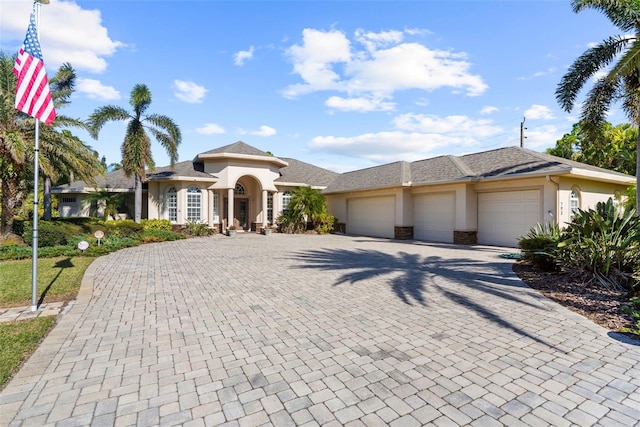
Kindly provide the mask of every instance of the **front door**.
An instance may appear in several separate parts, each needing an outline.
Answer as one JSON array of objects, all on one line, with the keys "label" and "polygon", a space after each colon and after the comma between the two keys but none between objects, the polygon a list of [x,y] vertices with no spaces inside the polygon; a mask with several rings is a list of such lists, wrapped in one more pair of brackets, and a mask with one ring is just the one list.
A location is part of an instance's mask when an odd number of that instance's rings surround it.
[{"label": "front door", "polygon": [[[249,229],[250,225],[248,221],[249,213],[249,203],[248,199],[242,198],[234,198],[234,219],[237,219],[239,223],[239,227],[245,230]],[[225,198],[224,203],[224,218],[228,218],[228,200],[229,199]]]}]

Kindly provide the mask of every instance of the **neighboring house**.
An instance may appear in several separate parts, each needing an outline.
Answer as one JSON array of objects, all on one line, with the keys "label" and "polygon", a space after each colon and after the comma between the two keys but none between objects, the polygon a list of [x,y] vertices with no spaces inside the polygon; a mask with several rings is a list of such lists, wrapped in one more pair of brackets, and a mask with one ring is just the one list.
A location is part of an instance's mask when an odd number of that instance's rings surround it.
[{"label": "neighboring house", "polygon": [[[338,218],[341,228],[350,234],[399,239],[412,239],[451,243],[517,246],[517,237],[526,233],[539,222],[556,222],[565,226],[578,208],[587,209],[611,197],[620,202],[623,191],[635,182],[635,177],[516,147],[511,147],[461,156],[444,156],[413,162],[400,162],[339,174],[293,159],[275,157],[242,142],[198,154],[194,160],[177,163],[174,168],[162,167],[148,174],[144,189],[143,218],[171,220],[175,225],[199,220],[222,231],[229,223],[229,212],[233,212],[233,224],[247,230],[258,230],[274,221],[289,201],[291,189],[305,185],[324,190],[329,212]],[[92,190],[79,181],[53,189],[61,196],[59,206],[61,216],[88,215],[90,210],[80,202]],[[99,181],[99,187],[130,193],[133,201],[133,181],[116,170]]]}]

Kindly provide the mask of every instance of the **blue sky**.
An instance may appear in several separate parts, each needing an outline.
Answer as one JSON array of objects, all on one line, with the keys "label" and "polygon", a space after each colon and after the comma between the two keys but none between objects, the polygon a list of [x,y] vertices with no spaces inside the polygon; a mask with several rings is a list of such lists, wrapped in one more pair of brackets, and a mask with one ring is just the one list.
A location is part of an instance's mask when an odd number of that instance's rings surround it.
[{"label": "blue sky", "polygon": [[[555,99],[555,88],[570,64],[592,44],[619,32],[600,14],[590,11],[573,14],[569,1],[163,1],[54,1],[40,8],[40,40],[49,76],[64,62],[72,63],[79,78],[72,104],[59,113],[84,119],[100,106],[112,104],[128,108],[129,93],[136,83],[147,84],[153,95],[151,112],[171,116],[183,131],[179,160],[191,160],[196,154],[240,140],[280,157],[292,157],[340,172],[402,160],[412,161],[446,154],[464,154],[520,144],[520,124],[526,116],[525,147],[540,151],[552,146],[579,118],[579,107],[569,114],[561,110]],[[17,52],[24,38],[31,8],[30,0],[0,0],[0,48],[7,53]],[[104,127],[97,141],[80,131],[73,131],[112,163],[119,161],[125,124],[115,123]],[[168,157],[156,142],[152,148],[157,167],[168,165]],[[615,108],[609,120],[615,124],[627,121]]]}]

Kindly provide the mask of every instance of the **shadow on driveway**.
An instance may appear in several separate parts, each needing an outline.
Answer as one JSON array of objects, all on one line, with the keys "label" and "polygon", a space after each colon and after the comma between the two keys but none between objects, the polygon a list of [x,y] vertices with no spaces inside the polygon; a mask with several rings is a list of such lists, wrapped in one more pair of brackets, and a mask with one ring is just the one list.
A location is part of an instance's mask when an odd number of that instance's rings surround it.
[{"label": "shadow on driveway", "polygon": [[[475,312],[498,326],[503,327],[550,347],[552,345],[522,329],[486,306],[474,301],[466,294],[465,289],[481,291],[499,298],[539,309],[545,308],[530,301],[532,297],[541,300],[545,299],[540,295],[528,293],[526,299],[517,296],[518,289],[529,289],[511,271],[511,264],[503,261],[490,262],[464,258],[444,258],[437,256],[429,256],[423,257],[416,253],[400,252],[393,254],[375,250],[317,249],[296,254],[296,259],[304,262],[298,268],[328,271],[345,271],[333,285],[353,284],[362,281],[389,276],[387,283],[395,295],[405,304],[428,306],[428,293],[435,290],[448,299]],[[444,286],[439,283],[450,283],[455,286]]]}]

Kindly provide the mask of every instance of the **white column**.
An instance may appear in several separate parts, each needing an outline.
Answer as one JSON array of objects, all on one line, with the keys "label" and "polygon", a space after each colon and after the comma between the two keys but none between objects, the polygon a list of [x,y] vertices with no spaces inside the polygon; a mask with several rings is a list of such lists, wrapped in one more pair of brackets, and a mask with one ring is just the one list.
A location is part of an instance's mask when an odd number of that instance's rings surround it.
[{"label": "white column", "polygon": [[227,228],[234,225],[233,218],[234,220],[234,188],[229,188],[228,191],[228,207],[227,224]]}]

